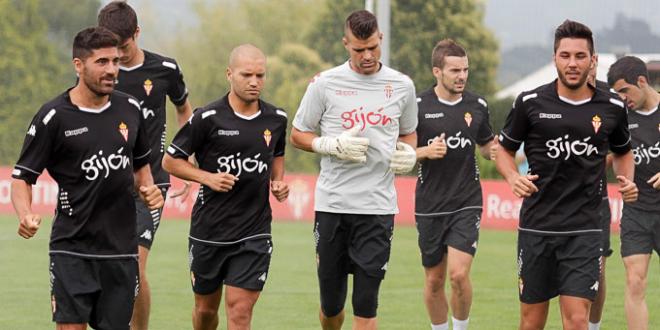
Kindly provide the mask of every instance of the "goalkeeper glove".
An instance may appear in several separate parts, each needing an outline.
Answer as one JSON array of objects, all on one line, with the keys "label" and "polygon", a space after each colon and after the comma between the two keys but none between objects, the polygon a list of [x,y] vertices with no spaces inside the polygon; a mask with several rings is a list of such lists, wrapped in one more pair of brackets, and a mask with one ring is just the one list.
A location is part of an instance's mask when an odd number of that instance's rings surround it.
[{"label": "goalkeeper glove", "polygon": [[330,137],[324,136],[315,138],[312,143],[312,150],[317,153],[327,155],[331,155],[343,160],[360,163],[366,163],[366,154],[369,144],[368,138],[362,137],[358,137],[359,129],[360,128],[356,127],[355,128],[345,131],[337,137]]},{"label": "goalkeeper glove", "polygon": [[390,162],[390,169],[396,174],[404,174],[410,172],[413,168],[416,163],[417,159],[415,149],[406,143],[401,142],[397,142],[395,151],[393,153]]}]

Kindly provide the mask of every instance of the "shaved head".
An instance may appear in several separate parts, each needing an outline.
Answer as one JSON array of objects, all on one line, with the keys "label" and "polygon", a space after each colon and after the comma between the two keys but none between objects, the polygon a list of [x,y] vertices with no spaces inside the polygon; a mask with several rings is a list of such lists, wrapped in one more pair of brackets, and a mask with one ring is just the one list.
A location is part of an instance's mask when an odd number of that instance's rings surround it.
[{"label": "shaved head", "polygon": [[229,69],[234,69],[238,65],[240,60],[254,60],[261,61],[262,59],[265,64],[266,58],[264,53],[257,47],[251,44],[243,44],[234,48],[231,52],[229,58]]}]

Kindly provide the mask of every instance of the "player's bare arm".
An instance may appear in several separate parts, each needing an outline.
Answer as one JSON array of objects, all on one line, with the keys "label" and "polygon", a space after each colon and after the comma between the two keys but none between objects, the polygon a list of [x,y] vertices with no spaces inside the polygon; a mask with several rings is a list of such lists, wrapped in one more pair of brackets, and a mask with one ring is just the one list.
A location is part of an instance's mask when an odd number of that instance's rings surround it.
[{"label": "player's bare arm", "polygon": [[418,160],[427,159],[440,159],[445,156],[447,151],[447,147],[445,139],[445,134],[443,133],[434,138],[431,143],[426,146],[417,148],[416,150],[417,158]]},{"label": "player's bare arm", "polygon": [[135,185],[137,190],[142,200],[144,201],[148,208],[153,210],[163,207],[164,203],[164,198],[160,189],[154,184],[153,179],[150,168],[151,167],[147,164],[134,171]]},{"label": "player's bare arm", "polygon": [[211,173],[200,169],[196,167],[187,160],[173,157],[168,154],[164,155],[162,165],[166,171],[179,178],[185,180],[197,182],[204,185],[217,192],[227,192],[231,190],[238,179],[233,175],[221,172],[217,173]]},{"label": "player's bare arm", "polygon": [[656,189],[660,190],[660,172],[658,172],[646,182],[653,186],[654,189]]},{"label": "player's bare arm", "polygon": [[616,175],[619,182],[619,191],[622,195],[623,201],[628,203],[636,201],[638,197],[638,189],[633,180],[635,167],[634,169],[633,154],[631,150],[624,154],[612,154],[612,166],[613,170]]},{"label": "player's bare arm", "polygon": [[[193,114],[191,105],[188,98],[183,105],[176,106],[176,119],[180,129],[186,122]],[[183,200],[187,199],[190,192],[190,182],[184,180],[184,186],[180,189],[174,190],[170,193],[170,197],[174,198],[179,197]],[[193,163],[192,157],[188,160]]]},{"label": "player's bare arm", "polygon": [[396,174],[404,174],[410,172],[417,162],[417,156],[414,145],[415,147],[417,144],[417,133],[415,132],[408,134],[399,136],[399,140],[396,144],[396,148],[390,160],[390,169]]},{"label": "player's bare arm", "polygon": [[515,161],[515,152],[510,151],[503,148],[498,148],[496,158],[496,166],[498,171],[505,179],[509,184],[513,192],[516,197],[528,197],[539,190],[533,182],[538,179],[538,175],[524,175],[519,174]]},{"label": "player's bare arm", "polygon": [[32,192],[32,186],[23,180],[13,179],[11,186],[11,198],[13,206],[19,219],[19,223],[18,234],[23,238],[28,239],[34,236],[38,230],[41,222],[41,218],[39,214],[35,214],[31,212]]},{"label": "player's bare arm", "polygon": [[271,191],[273,195],[280,202],[284,202],[287,198],[289,193],[289,189],[287,183],[283,181],[284,173],[284,156],[280,156],[273,159],[271,177]]},{"label": "player's bare arm", "polygon": [[495,162],[497,154],[498,147],[499,149],[498,137],[496,134],[493,139],[487,143],[483,145],[480,145],[479,148],[480,153],[484,158]]}]

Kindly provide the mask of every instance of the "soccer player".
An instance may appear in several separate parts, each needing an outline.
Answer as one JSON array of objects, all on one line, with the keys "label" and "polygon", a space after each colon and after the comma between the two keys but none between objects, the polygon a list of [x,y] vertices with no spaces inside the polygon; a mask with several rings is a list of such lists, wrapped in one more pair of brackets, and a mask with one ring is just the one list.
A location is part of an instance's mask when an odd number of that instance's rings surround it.
[{"label": "soccer player", "polygon": [[353,273],[353,293],[354,329],[375,329],[379,287],[387,269],[393,232],[394,216],[398,211],[394,186],[394,173],[408,173],[417,162],[415,156],[417,116],[414,85],[408,77],[380,63],[382,33],[378,29],[376,17],[365,9],[350,14],[345,21],[343,43],[349,55],[349,61],[319,74],[312,79],[301,102],[293,123],[291,141],[297,148],[323,155],[315,195],[315,222],[313,232],[316,243],[317,271],[320,289],[320,321],[323,329],[339,329],[343,325],[348,275]]},{"label": "soccer player", "polygon": [[[176,107],[176,116],[179,126],[183,125],[192,114],[191,106],[187,98],[188,94],[180,68],[175,60],[139,48],[137,42],[140,32],[136,12],[124,1],[113,1],[102,8],[98,16],[98,24],[110,30],[120,37],[120,68],[116,89],[131,95],[139,100],[142,116],[152,153],[150,159],[150,164],[154,181],[166,197],[170,182],[169,175],[162,168],[161,163],[165,147],[166,125],[166,95]],[[138,241],[140,280],[140,291],[136,299],[131,326],[134,330],[144,330],[148,329],[151,300],[150,289],[146,271],[149,253],[161,219],[162,209],[149,210],[141,200],[135,197],[138,221]],[[183,189],[171,192],[171,197],[179,196],[184,199],[188,196],[189,185],[186,181]]]},{"label": "soccer player", "polygon": [[25,238],[32,238],[39,228],[42,218],[31,210],[32,186],[45,168],[59,185],[58,202],[54,219],[49,247],[52,315],[58,329],[85,329],[87,324],[96,329],[128,329],[135,295],[139,287],[135,204],[130,191],[136,190],[148,208],[157,209],[163,206],[163,198],[159,189],[154,185],[149,166],[150,149],[140,114],[139,102],[126,94],[113,90],[118,70],[118,38],[106,28],[97,27],[83,30],[76,35],[73,45],[73,64],[79,77],[77,85],[42,106],[30,124],[20,157],[12,173],[13,178],[11,195],[13,204],[20,221],[18,234]]},{"label": "soccer player", "polygon": [[448,329],[448,306],[444,288],[448,273],[452,288],[451,301],[453,329],[467,329],[472,298],[472,288],[469,275],[473,257],[476,252],[482,208],[482,194],[479,178],[479,171],[475,156],[475,149],[478,144],[482,156],[488,159],[494,158],[496,143],[489,122],[489,115],[486,101],[480,96],[465,90],[469,67],[467,53],[460,45],[448,38],[437,43],[432,53],[432,71],[438,83],[418,96],[419,116],[417,157],[420,162],[420,169],[416,188],[415,215],[418,238],[425,274],[424,299],[433,330]]},{"label": "soccer player", "polygon": [[626,271],[625,310],[629,329],[648,329],[648,313],[645,296],[648,269],[653,249],[660,255],[660,115],[658,109],[660,95],[650,84],[646,64],[638,58],[630,56],[619,58],[610,68],[608,74],[608,84],[625,99],[629,108],[635,110],[628,114],[629,129],[631,133],[635,167],[634,180],[640,190],[638,202],[624,204],[621,222],[621,252]]},{"label": "soccer player", "polygon": [[[601,231],[599,208],[602,198],[602,180],[608,146],[613,153],[613,167],[618,179],[623,200],[629,203],[637,199],[637,187],[633,181],[634,167],[624,103],[612,93],[591,87],[586,80],[595,60],[592,34],[589,28],[581,23],[567,20],[555,30],[554,59],[559,79],[518,96],[502,130],[496,163],[499,171],[510,185],[515,196],[524,198],[521,210],[518,238],[519,296],[521,303],[520,329],[539,329],[545,327],[550,299],[558,295],[564,329],[587,329],[590,305],[599,290],[599,260],[601,256]],[[514,153],[523,141],[529,164],[529,174],[519,175],[514,162]]]},{"label": "soccer player", "polygon": [[[192,288],[195,295],[193,322],[194,329],[215,329],[218,324],[218,311],[224,283],[228,329],[249,329],[253,308],[266,281],[273,247],[271,236],[271,210],[269,202],[269,188],[278,201],[283,202],[288,196],[288,185],[283,181],[285,140],[287,121],[286,112],[259,99],[266,78],[266,58],[262,51],[252,45],[245,44],[232,49],[226,74],[231,89],[223,98],[195,111],[194,115],[176,135],[163,160],[163,167],[175,176],[200,183],[200,191],[193,209],[189,240],[189,252]],[[200,168],[194,166],[186,160],[194,154]]]}]

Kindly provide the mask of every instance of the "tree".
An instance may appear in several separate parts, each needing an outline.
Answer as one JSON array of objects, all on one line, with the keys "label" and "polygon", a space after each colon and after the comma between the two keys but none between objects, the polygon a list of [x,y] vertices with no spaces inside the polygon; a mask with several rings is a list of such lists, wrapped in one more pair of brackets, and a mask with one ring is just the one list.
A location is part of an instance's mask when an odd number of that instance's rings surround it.
[{"label": "tree", "polygon": [[59,60],[58,54],[55,46],[48,41],[46,20],[40,15],[39,7],[40,3],[36,0],[0,0],[0,59],[0,89],[1,93],[0,108],[0,163],[5,164],[13,164],[18,157],[20,150],[29,123],[39,106],[63,90],[59,83],[67,70]]}]

